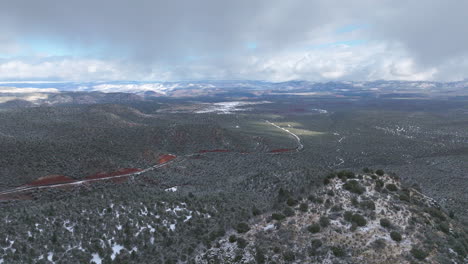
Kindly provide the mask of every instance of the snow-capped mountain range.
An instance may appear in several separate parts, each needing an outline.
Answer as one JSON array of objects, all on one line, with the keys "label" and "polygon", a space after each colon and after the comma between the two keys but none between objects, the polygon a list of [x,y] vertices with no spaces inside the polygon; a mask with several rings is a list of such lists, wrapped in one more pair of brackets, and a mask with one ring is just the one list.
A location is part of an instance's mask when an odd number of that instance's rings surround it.
[{"label": "snow-capped mountain range", "polygon": [[[374,97],[407,98],[436,97],[447,98],[461,96],[468,96],[468,81],[452,82],[396,81],[346,82],[334,82],[318,83],[306,81],[271,82],[246,80],[230,80],[220,81],[208,80],[206,81],[152,82],[124,81],[102,82],[0,82],[0,104],[18,100],[22,103],[40,104],[79,103],[91,103],[111,100],[142,100],[149,97],[187,97],[220,96],[238,98],[246,97],[251,98],[266,96],[345,96]],[[115,95],[118,93],[133,94],[131,95]]]}]

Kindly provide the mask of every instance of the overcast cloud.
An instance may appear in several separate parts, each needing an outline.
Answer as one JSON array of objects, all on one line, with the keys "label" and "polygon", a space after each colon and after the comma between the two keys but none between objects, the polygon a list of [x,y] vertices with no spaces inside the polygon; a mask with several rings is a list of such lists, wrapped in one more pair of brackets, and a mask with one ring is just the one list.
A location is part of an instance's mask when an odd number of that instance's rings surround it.
[{"label": "overcast cloud", "polygon": [[0,80],[68,80],[79,81],[102,80],[155,80],[208,79],[257,79],[277,81],[300,79],[316,81],[337,80],[366,80],[385,79],[454,81],[466,79],[468,70],[468,23],[466,19],[468,1],[446,0],[402,1],[322,1],[300,0],[269,1],[177,0],[166,1],[154,0],[86,0],[74,1],[44,0],[38,1],[17,0],[0,2]]}]

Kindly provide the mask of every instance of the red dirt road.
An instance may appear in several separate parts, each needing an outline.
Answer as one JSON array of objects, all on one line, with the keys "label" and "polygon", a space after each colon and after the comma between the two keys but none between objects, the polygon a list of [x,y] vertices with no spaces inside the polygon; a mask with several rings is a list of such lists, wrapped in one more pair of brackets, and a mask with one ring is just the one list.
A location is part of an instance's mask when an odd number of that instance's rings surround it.
[{"label": "red dirt road", "polygon": [[85,179],[97,179],[106,178],[124,175],[133,173],[141,171],[141,169],[133,168],[124,168],[117,171],[109,173],[102,172],[92,175],[85,177]]},{"label": "red dirt road", "polygon": [[62,175],[48,175],[39,178],[23,186],[38,186],[56,184],[65,183],[69,183],[75,181],[75,180],[69,177]]},{"label": "red dirt road", "polygon": [[171,154],[166,154],[161,156],[160,156],[158,160],[158,164],[163,164],[172,160],[176,158],[176,156]]},{"label": "red dirt road", "polygon": [[275,149],[268,152],[270,153],[274,153],[287,152],[294,151],[297,149]]}]

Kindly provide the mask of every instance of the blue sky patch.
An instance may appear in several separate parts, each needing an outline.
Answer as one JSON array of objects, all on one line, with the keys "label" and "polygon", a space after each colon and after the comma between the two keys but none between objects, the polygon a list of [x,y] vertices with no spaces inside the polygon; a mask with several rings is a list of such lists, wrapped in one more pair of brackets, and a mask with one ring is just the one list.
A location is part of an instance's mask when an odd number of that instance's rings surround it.
[{"label": "blue sky patch", "polygon": [[328,48],[341,45],[351,46],[358,46],[366,44],[369,41],[362,39],[356,39],[358,40],[353,40],[339,41],[321,44],[313,46],[313,48]]},{"label": "blue sky patch", "polygon": [[246,48],[250,50],[254,50],[257,49],[257,43],[255,42],[250,42],[246,43]]}]

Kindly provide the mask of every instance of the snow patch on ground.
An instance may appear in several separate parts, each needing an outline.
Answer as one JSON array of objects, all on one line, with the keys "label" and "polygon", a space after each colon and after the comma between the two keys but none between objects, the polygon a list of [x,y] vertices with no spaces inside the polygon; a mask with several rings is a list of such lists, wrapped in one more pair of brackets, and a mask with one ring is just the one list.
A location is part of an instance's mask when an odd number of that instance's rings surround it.
[{"label": "snow patch on ground", "polygon": [[209,113],[228,114],[232,114],[232,112],[242,111],[246,111],[250,109],[244,108],[240,108],[242,107],[250,105],[263,104],[270,103],[272,103],[268,101],[252,102],[234,101],[232,102],[221,102],[209,104],[207,104],[207,107],[203,109],[195,111],[195,113]]},{"label": "snow patch on ground", "polygon": [[179,187],[175,186],[170,188],[165,189],[166,192],[176,192],[178,188]]},{"label": "snow patch on ground", "polygon": [[48,254],[47,259],[51,262],[53,262],[53,255],[55,255],[51,252],[48,252]]},{"label": "snow patch on ground", "polygon": [[310,109],[317,112],[321,114],[326,114],[329,112],[327,110],[321,109]]},{"label": "snow patch on ground", "polygon": [[176,225],[175,224],[171,224],[169,227],[169,228],[171,231],[175,231],[176,227]]},{"label": "snow patch on ground", "polygon": [[115,259],[117,254],[119,254],[122,249],[124,249],[124,247],[123,246],[118,244],[114,244],[112,247],[113,252],[111,256],[112,261],[113,260]]},{"label": "snow patch on ground", "polygon": [[101,264],[102,260],[100,257],[98,253],[93,253],[92,256],[93,257],[91,261],[97,264]]},{"label": "snow patch on ground", "polygon": [[69,220],[65,220],[67,221],[64,221],[63,227],[69,231],[70,232],[74,232],[74,230],[73,226],[69,226],[67,225],[71,222]]}]

